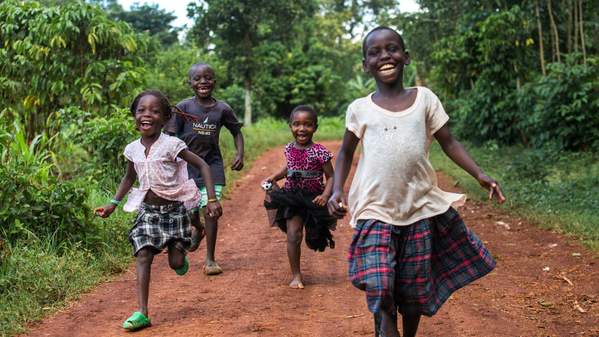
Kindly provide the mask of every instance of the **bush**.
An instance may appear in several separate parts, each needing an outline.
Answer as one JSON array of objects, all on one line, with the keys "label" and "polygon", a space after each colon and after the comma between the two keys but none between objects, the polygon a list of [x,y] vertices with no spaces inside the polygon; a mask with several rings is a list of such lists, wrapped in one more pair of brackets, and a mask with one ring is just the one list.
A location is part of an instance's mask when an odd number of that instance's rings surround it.
[{"label": "bush", "polygon": [[3,164],[0,169],[0,221],[3,225],[1,229],[1,235],[12,241],[22,238],[27,238],[33,235],[38,237],[53,236],[59,241],[68,240],[83,240],[92,230],[86,225],[91,215],[91,211],[85,203],[88,194],[85,182],[81,180],[60,181],[55,170],[55,166],[51,161],[52,156],[51,147],[53,141],[56,137],[49,139],[45,136],[38,136],[28,145],[24,130],[16,121],[11,135],[4,131],[0,145],[0,151]]},{"label": "bush", "polygon": [[[541,147],[548,142],[555,142],[565,149],[572,150],[580,150],[599,149],[599,90],[599,57],[588,57],[586,64],[581,64],[580,55],[569,55],[564,63],[553,63],[548,65],[548,74],[529,84],[522,94],[532,96],[535,103],[533,111],[526,123],[527,129],[531,132],[533,145]],[[522,111],[522,114],[531,113]]]},{"label": "bush", "polygon": [[81,163],[81,174],[89,176],[101,182],[105,182],[112,183],[119,180],[124,174],[127,162],[123,154],[125,146],[139,136],[135,130],[135,126],[130,111],[126,109],[118,109],[110,115],[95,117],[86,119],[81,117],[77,123],[69,125],[66,135],[86,151],[89,158],[88,162]]}]

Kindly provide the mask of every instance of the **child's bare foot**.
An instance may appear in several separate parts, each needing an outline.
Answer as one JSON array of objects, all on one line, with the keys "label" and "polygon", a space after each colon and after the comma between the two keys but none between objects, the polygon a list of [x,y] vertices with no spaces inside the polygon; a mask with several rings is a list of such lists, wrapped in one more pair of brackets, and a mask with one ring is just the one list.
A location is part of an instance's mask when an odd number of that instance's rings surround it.
[{"label": "child's bare foot", "polygon": [[300,275],[295,275],[289,285],[290,288],[295,289],[304,289],[304,286],[302,278],[300,273]]},{"label": "child's bare foot", "polygon": [[215,262],[217,261],[209,261],[207,260],[203,268],[205,274],[209,276],[216,275],[223,273],[223,271],[221,267]]}]

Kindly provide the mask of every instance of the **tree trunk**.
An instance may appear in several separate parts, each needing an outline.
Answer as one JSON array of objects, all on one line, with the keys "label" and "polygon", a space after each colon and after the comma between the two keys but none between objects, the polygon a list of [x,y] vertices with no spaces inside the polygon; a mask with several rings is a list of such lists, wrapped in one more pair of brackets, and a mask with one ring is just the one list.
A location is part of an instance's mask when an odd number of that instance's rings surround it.
[{"label": "tree trunk", "polygon": [[548,14],[550,19],[550,23],[553,31],[554,37],[555,50],[557,62],[561,62],[561,59],[559,45],[559,35],[555,21],[553,15],[551,2],[553,1],[551,0],[547,0],[548,12]]},{"label": "tree trunk", "polygon": [[572,52],[572,35],[573,29],[572,31],[573,18],[572,11],[573,13],[573,8],[572,4],[576,5],[575,2],[577,0],[566,0],[565,6],[563,7],[567,8],[567,13],[568,13],[567,17],[566,32],[566,42],[567,52],[570,53]]},{"label": "tree trunk", "polygon": [[535,8],[537,21],[539,40],[539,51],[540,63],[543,76],[544,75],[546,75],[545,65],[544,52],[543,35],[541,21],[540,19],[539,6],[538,0],[536,1],[535,2]]},{"label": "tree trunk", "polygon": [[244,125],[249,127],[252,123],[252,114],[251,89],[252,83],[251,85],[251,81],[249,78],[244,80],[244,95],[245,93],[244,101],[244,105],[245,109],[244,114]]},{"label": "tree trunk", "polygon": [[574,7],[573,5],[574,11],[574,52],[578,52],[578,42],[579,38],[578,36],[579,30],[578,26],[579,22],[579,17],[577,0],[574,0]]},{"label": "tree trunk", "polygon": [[583,15],[582,0],[578,0],[578,10],[580,23],[579,25],[580,29],[580,33],[581,47],[583,55],[583,61],[586,65],[586,50],[584,37],[583,24]]}]

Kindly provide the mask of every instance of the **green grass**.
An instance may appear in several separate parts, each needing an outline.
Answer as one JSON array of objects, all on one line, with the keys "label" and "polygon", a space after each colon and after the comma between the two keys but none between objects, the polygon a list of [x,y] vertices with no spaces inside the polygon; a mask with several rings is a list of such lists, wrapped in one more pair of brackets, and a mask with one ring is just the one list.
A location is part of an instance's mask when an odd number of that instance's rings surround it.
[{"label": "green grass", "polygon": [[[111,218],[104,220],[94,219],[94,223],[87,225],[102,227],[98,232],[100,237],[93,241],[102,243],[94,247],[85,247],[84,243],[75,244],[55,242],[52,237],[39,238],[32,235],[29,240],[17,242],[1,250],[0,279],[0,336],[8,336],[24,331],[25,326],[63,307],[66,302],[74,299],[100,282],[126,269],[131,261],[131,253],[126,234],[131,221],[131,215],[123,212],[116,212]],[[89,199],[91,205],[101,204],[110,196],[92,192]]]},{"label": "green grass", "polygon": [[[97,235],[92,241],[101,243],[91,248],[84,243],[79,244],[57,243],[51,238],[38,238],[33,235],[27,240],[11,244],[5,243],[5,247],[0,246],[0,336],[8,336],[24,331],[27,324],[39,320],[65,306],[68,301],[73,300],[99,283],[126,269],[131,261],[131,249],[127,236],[134,214],[125,213],[120,209],[107,219],[96,218],[87,226],[98,226]],[[291,141],[292,137],[285,120],[264,119],[251,126],[243,129],[245,140],[245,169],[241,173],[226,169],[228,186],[250,168],[253,161],[265,150]],[[315,140],[320,140],[341,138],[344,130],[342,118],[322,118]],[[113,194],[116,186],[98,186],[90,184],[91,191],[88,203],[91,207],[104,204]],[[232,138],[227,131],[223,129],[221,142],[227,168],[235,154]]]},{"label": "green grass", "polygon": [[[599,155],[591,153],[569,153],[550,149],[542,150],[534,150],[517,147],[508,147],[502,148],[494,145],[483,147],[467,146],[469,152],[485,172],[499,181],[508,199],[501,207],[526,218],[540,227],[555,230],[578,239],[593,250],[599,253]],[[435,168],[443,171],[454,177],[471,198],[486,201],[486,193],[477,182],[445,156],[439,146],[435,145],[431,150],[431,159]]]}]

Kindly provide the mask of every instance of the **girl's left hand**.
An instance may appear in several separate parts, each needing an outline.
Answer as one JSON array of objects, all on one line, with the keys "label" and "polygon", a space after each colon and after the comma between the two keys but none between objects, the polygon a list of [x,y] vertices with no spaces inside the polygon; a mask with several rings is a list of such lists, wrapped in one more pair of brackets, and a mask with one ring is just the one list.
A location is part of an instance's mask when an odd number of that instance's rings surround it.
[{"label": "girl's left hand", "polygon": [[212,201],[208,203],[206,207],[207,209],[207,215],[213,218],[219,218],[222,214],[222,208],[219,202],[217,201]]},{"label": "girl's left hand", "polygon": [[113,213],[117,206],[111,203],[94,209],[94,214],[95,214],[103,218],[107,218],[108,217]]},{"label": "girl's left hand", "polygon": [[317,196],[313,199],[313,203],[321,207],[325,206],[327,202],[328,198],[328,197],[322,194]]},{"label": "girl's left hand", "polygon": [[239,154],[237,154],[231,166],[232,171],[233,170],[240,171],[243,167],[244,166],[243,157]]},{"label": "girl's left hand", "polygon": [[502,192],[498,182],[488,176],[482,173],[477,179],[480,185],[485,188],[489,190],[489,200],[491,200],[494,196],[500,204],[506,201],[506,199]]}]

